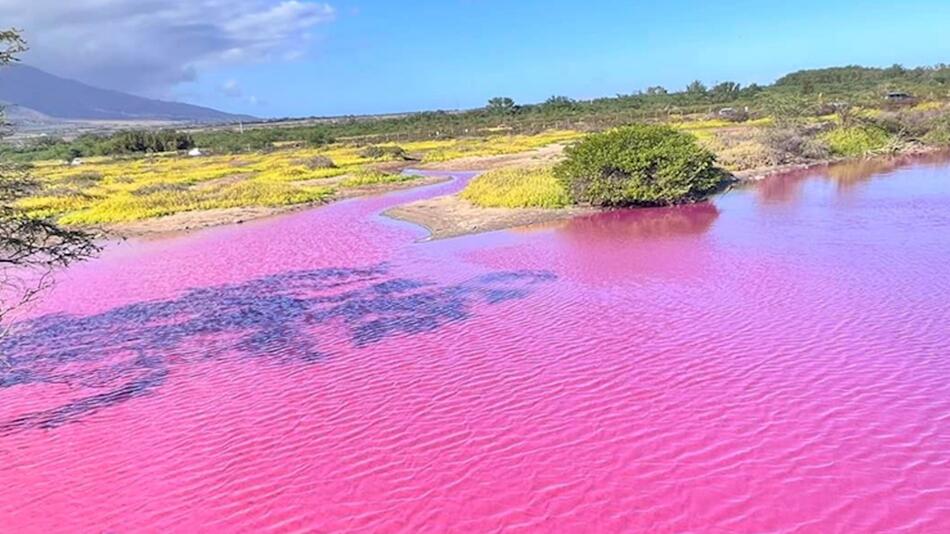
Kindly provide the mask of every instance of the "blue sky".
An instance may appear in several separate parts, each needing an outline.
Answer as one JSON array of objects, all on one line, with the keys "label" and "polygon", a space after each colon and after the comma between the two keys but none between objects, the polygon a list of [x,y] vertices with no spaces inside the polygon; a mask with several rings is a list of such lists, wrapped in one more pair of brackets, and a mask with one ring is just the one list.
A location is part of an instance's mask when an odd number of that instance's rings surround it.
[{"label": "blue sky", "polygon": [[[150,20],[177,21],[166,29],[126,25],[118,17],[106,32],[87,29],[101,41],[96,53],[76,58],[68,38],[82,33],[75,16],[22,21],[53,37],[41,42],[35,56],[41,67],[64,70],[80,79],[155,96],[170,96],[227,110],[266,116],[330,115],[476,107],[495,95],[511,96],[520,102],[535,102],[557,93],[581,99],[630,92],[656,84],[676,89],[697,78],[709,83],[726,80],[764,83],[795,69],[848,64],[915,66],[950,61],[950,3],[945,0],[876,1],[802,0],[796,2],[679,0],[666,2],[594,0],[584,3],[562,0],[419,0],[410,3],[379,0],[232,0],[226,14],[215,0],[167,1],[160,4],[167,12]],[[124,39],[125,48],[134,47],[131,34],[148,33],[151,41],[160,43],[165,33],[176,36],[169,46],[182,42],[183,26],[188,39],[178,52],[149,58],[148,68],[136,68],[142,62],[136,55],[110,60],[111,40]],[[38,4],[51,3],[44,9],[63,10],[60,0],[0,0],[0,5],[20,2],[39,13]],[[124,4],[122,14],[148,3],[135,0],[96,0],[96,4]],[[204,35],[190,25],[217,26],[222,30]],[[71,53],[57,64],[56,45]],[[71,7],[93,0],[76,0]]]}]

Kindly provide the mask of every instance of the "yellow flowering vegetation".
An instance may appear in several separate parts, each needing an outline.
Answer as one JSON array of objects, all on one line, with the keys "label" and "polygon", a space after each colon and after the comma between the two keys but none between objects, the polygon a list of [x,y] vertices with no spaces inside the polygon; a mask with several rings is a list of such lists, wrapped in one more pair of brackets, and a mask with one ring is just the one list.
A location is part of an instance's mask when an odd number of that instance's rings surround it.
[{"label": "yellow flowering vegetation", "polygon": [[[363,188],[376,185],[409,182],[414,178],[371,170],[370,166],[378,161],[361,155],[361,146],[338,144],[320,148],[285,148],[265,153],[187,157],[176,154],[161,154],[132,158],[88,158],[79,165],[68,165],[61,162],[41,162],[34,165],[33,172],[43,187],[33,195],[20,201],[20,206],[38,216],[51,217],[66,225],[89,225],[128,222],[189,211],[252,206],[273,207],[326,201],[346,188]],[[496,155],[527,151],[557,142],[566,142],[581,136],[576,132],[552,131],[536,135],[496,135],[485,137],[404,143],[400,146],[409,154],[423,162],[444,161],[461,157]]]},{"label": "yellow flowering vegetation", "polygon": [[408,174],[398,174],[386,173],[375,170],[365,169],[347,175],[340,183],[341,187],[357,188],[388,184],[402,183],[417,180],[419,176]]},{"label": "yellow flowering vegetation", "polygon": [[583,137],[583,133],[575,131],[554,130],[532,135],[495,135],[479,138],[466,138],[408,143],[402,146],[410,153],[420,152],[424,154],[422,158],[424,162],[442,162],[467,157],[474,157],[512,154],[529,151],[558,143],[564,143],[577,140]]},{"label": "yellow flowering vegetation", "polygon": [[570,199],[562,184],[555,178],[552,167],[540,167],[528,169],[498,169],[480,175],[472,180],[461,194],[463,198],[480,207],[531,208],[561,208],[570,204]]},{"label": "yellow flowering vegetation", "polygon": [[348,173],[347,162],[355,166],[357,159],[345,153],[338,154],[341,163],[331,168],[311,168],[307,159],[317,155],[312,151],[281,151],[268,154],[254,154],[235,156],[181,157],[177,155],[156,155],[135,159],[90,159],[75,167],[58,162],[44,162],[34,166],[33,172],[40,180],[43,188],[32,196],[20,201],[20,206],[39,216],[52,217],[67,225],[83,225],[132,221],[188,211],[250,206],[278,206],[322,201],[334,194],[334,189],[318,181]]}]

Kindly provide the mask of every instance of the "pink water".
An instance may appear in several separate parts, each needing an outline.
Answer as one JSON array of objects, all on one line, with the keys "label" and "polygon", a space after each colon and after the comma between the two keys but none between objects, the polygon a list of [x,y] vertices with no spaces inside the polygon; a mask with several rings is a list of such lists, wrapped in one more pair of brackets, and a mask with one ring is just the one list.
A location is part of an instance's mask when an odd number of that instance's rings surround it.
[{"label": "pink water", "polygon": [[950,521],[950,162],[934,158],[895,164],[861,164],[778,177],[692,207],[603,214],[537,228],[421,243],[424,230],[377,215],[389,205],[459,190],[467,176],[446,185],[346,202],[298,214],[169,239],[113,245],[99,259],[64,272],[58,285],[0,346],[12,366],[0,369],[0,530],[7,532],[442,531],[947,532]]}]

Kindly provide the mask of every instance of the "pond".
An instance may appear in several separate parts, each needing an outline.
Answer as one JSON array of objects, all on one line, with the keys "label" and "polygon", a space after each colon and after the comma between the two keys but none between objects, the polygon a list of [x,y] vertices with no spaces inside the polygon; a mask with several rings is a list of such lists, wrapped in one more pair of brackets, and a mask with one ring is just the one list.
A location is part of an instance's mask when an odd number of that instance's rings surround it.
[{"label": "pond", "polygon": [[323,208],[170,238],[111,245],[100,258],[63,272],[56,287],[0,343],[8,364],[0,370],[0,520],[8,531],[494,531],[934,531],[950,523],[950,297],[950,158],[934,156],[905,160],[863,162],[777,176],[694,206],[614,212],[514,230],[425,243],[423,229],[379,215],[394,204],[459,191],[471,174],[446,184],[334,204]]}]

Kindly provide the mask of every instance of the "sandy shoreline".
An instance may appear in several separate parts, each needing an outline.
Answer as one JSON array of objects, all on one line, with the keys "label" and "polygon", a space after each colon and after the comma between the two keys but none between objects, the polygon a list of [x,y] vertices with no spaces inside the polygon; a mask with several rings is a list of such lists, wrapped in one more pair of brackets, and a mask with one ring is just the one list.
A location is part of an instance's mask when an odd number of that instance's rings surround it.
[{"label": "sandy shoreline", "polygon": [[[372,186],[349,190],[337,195],[325,202],[276,207],[245,207],[187,212],[146,220],[103,226],[95,229],[108,238],[157,238],[217,226],[237,224],[302,210],[318,208],[340,200],[432,185],[451,180],[449,173],[453,171],[484,171],[502,168],[529,167],[556,163],[563,156],[564,144],[555,144],[533,151],[497,156],[463,158],[444,162],[414,165],[410,162],[396,165],[387,171],[398,171],[410,167],[428,171],[446,171],[445,176],[432,176],[408,182]],[[494,231],[566,219],[603,210],[581,207],[554,209],[524,208],[479,208],[455,194],[408,203],[388,210],[382,215],[422,226],[430,232],[429,239],[441,239]],[[899,153],[868,158],[836,158],[813,162],[766,167],[733,173],[736,183],[755,182],[774,175],[817,168],[852,161],[908,157],[947,151],[942,148],[917,146]]]},{"label": "sandy shoreline", "polygon": [[595,213],[596,209],[575,207],[562,209],[514,208],[483,208],[477,207],[457,195],[449,195],[410,203],[385,211],[383,215],[395,219],[417,224],[427,229],[430,234],[428,239],[433,240],[487,232],[571,218],[579,215]]},{"label": "sandy shoreline", "polygon": [[93,229],[109,239],[144,238],[159,238],[212,227],[242,223],[303,210],[318,208],[338,201],[443,183],[452,180],[448,175],[425,177],[413,181],[376,185],[350,189],[335,195],[325,202],[315,202],[276,207],[242,207],[183,212],[156,218],[101,226]]}]

